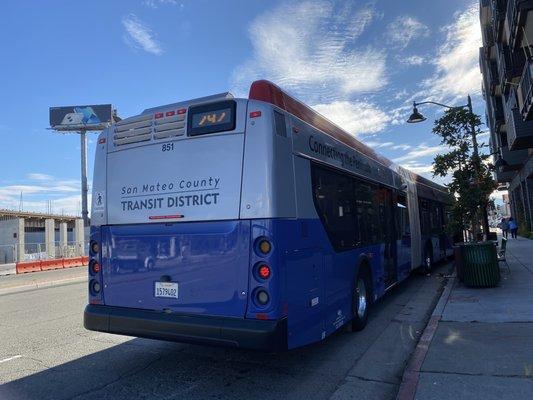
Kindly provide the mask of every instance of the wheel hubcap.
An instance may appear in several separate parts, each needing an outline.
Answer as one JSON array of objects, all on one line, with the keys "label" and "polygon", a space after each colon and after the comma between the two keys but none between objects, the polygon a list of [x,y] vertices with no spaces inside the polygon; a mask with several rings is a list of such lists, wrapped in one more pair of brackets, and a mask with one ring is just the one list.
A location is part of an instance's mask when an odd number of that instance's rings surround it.
[{"label": "wheel hubcap", "polygon": [[359,318],[363,318],[366,312],[367,304],[367,298],[366,287],[365,283],[363,279],[358,279],[356,293],[358,301],[357,308],[357,313]]}]

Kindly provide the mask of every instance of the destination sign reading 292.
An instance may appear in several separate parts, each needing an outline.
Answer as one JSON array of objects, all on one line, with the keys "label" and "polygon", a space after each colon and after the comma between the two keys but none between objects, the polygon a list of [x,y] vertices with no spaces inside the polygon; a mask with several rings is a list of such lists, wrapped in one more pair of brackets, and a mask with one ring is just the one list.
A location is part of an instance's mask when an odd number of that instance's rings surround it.
[{"label": "destination sign reading 292", "polygon": [[235,129],[235,102],[231,100],[204,105],[193,107],[192,106],[189,112],[188,127],[189,136],[194,136],[217,132],[228,131]]}]

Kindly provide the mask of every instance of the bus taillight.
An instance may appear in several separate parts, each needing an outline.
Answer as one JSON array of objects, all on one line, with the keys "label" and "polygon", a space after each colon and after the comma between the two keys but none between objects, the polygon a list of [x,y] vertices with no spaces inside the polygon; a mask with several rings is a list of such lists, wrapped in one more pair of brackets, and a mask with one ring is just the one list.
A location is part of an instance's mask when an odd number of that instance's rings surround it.
[{"label": "bus taillight", "polygon": [[93,274],[98,274],[100,271],[100,265],[96,260],[92,260],[90,264],[90,269]]},{"label": "bus taillight", "polygon": [[259,277],[265,280],[269,278],[271,274],[271,271],[269,266],[265,264],[260,264],[257,269],[257,273]]},{"label": "bus taillight", "polygon": [[263,306],[264,306],[269,303],[270,297],[267,291],[261,288],[262,289],[257,290],[255,294],[255,298],[258,305]]},{"label": "bus taillight", "polygon": [[91,252],[95,254],[99,254],[98,253],[100,249],[99,243],[96,241],[92,241],[90,246]]}]

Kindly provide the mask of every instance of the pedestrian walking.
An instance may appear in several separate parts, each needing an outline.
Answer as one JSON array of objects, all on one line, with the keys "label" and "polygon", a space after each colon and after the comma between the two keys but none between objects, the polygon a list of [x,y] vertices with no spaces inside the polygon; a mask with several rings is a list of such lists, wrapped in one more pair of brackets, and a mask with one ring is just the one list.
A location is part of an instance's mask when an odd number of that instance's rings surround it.
[{"label": "pedestrian walking", "polygon": [[502,236],[507,239],[508,238],[509,224],[506,218],[502,218],[501,222],[500,222],[499,226],[502,231]]},{"label": "pedestrian walking", "polygon": [[516,239],[517,238],[517,234],[518,226],[516,220],[512,217],[510,217],[508,222],[510,233],[511,231],[512,238]]}]

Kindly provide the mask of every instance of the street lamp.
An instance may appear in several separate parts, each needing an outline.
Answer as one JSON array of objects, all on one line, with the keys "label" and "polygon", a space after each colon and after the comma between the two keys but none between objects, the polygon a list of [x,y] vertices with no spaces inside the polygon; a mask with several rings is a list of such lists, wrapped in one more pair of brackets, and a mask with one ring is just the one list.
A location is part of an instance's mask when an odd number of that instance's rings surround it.
[{"label": "street lamp", "polygon": [[[470,94],[467,97],[467,105],[451,106],[437,102],[431,101],[418,102],[414,101],[413,104],[413,111],[406,123],[416,123],[425,121],[426,119],[418,110],[418,106],[426,104],[431,104],[450,109],[468,109],[470,115],[474,116]],[[479,181],[478,179],[480,167],[480,161],[475,127],[473,119],[470,124],[470,131],[472,137],[473,151],[473,156],[475,168],[475,181]],[[483,232],[487,237],[489,230],[488,217],[486,208],[483,208],[482,213],[482,218]],[[495,166],[498,168],[502,168],[507,165],[507,162],[502,158],[500,153]]]}]

